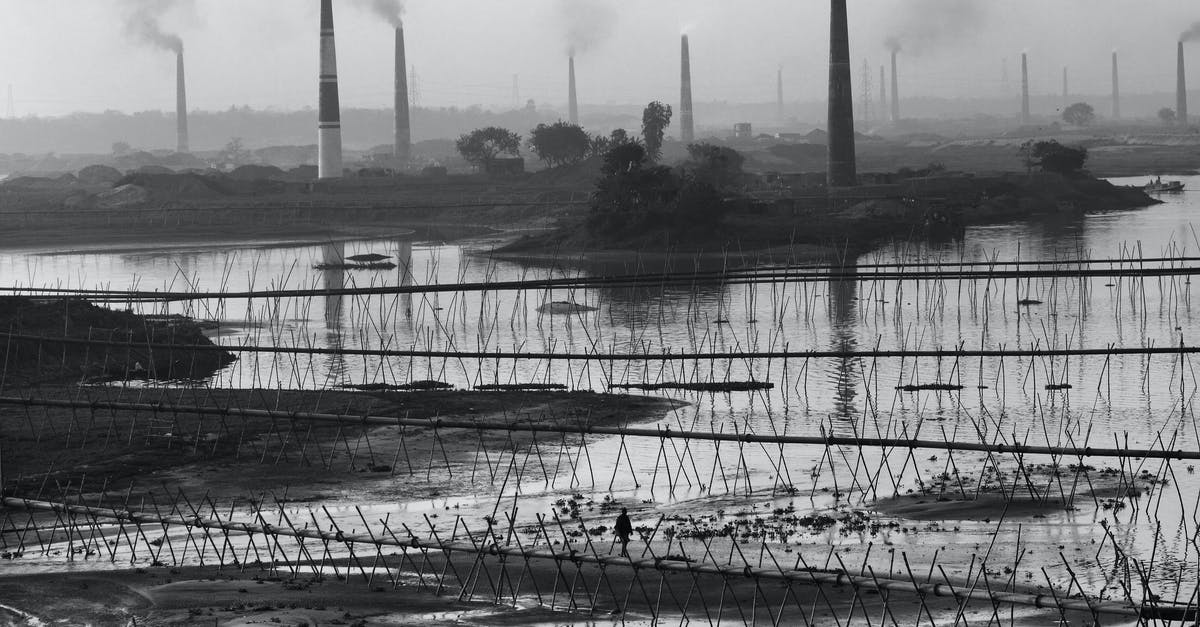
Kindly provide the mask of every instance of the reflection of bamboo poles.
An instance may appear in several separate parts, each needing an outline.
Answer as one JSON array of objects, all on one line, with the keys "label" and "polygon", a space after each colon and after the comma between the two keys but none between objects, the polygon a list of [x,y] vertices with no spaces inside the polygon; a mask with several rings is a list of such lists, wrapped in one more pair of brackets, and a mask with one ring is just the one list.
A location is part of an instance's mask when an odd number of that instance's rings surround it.
[{"label": "reflection of bamboo poles", "polygon": [[[206,557],[219,565],[232,564],[244,568],[252,549],[261,564],[275,570],[280,564],[292,568],[308,562],[318,574],[327,566],[340,577],[338,562],[344,562],[346,576],[355,568],[369,584],[381,560],[391,576],[383,548],[401,549],[410,566],[417,566],[408,551],[421,552],[424,561],[418,570],[424,583],[425,567],[431,554],[441,554],[447,565],[434,577],[441,592],[451,572],[459,580],[460,600],[471,597],[483,574],[496,601],[505,596],[496,582],[513,579],[492,576],[486,557],[497,556],[499,569],[506,570],[505,558],[517,558],[529,566],[529,560],[551,560],[565,582],[564,565],[573,564],[578,578],[580,564],[598,565],[598,578],[606,583],[614,602],[618,596],[606,569],[627,569],[640,585],[641,573],[679,573],[691,576],[695,587],[700,576],[718,577],[725,582],[769,580],[802,585],[839,588],[848,585],[859,591],[913,595],[926,613],[925,597],[950,598],[962,606],[972,601],[1144,619],[1191,620],[1197,615],[1194,607],[1154,603],[1138,606],[1130,603],[1073,597],[1068,591],[1022,587],[1011,584],[979,586],[966,579],[952,580],[942,570],[942,581],[917,576],[906,566],[907,579],[875,573],[855,575],[847,569],[785,568],[771,556],[772,565],[764,567],[761,555],[757,566],[734,544],[739,560],[720,564],[706,545],[704,558],[698,561],[669,559],[655,553],[648,539],[642,557],[601,555],[592,543],[586,523],[578,522],[583,547],[572,547],[571,534],[556,517],[562,539],[552,541],[544,518],[539,517],[537,535],[547,543],[528,546],[514,541],[515,519],[508,518],[509,529],[497,531],[492,523],[480,539],[458,518],[452,536],[444,540],[430,523],[430,538],[420,538],[405,526],[401,533],[382,520],[378,534],[356,507],[365,529],[347,533],[325,509],[326,525],[314,518],[300,528],[280,509],[281,523],[268,524],[260,507],[255,510],[255,522],[241,522],[223,517],[206,496],[197,508],[181,491],[167,514],[15,498],[3,498],[5,509],[54,513],[56,520],[45,538],[32,517],[22,530],[10,519],[5,531],[19,533],[18,554],[34,544],[44,553],[59,542],[58,527],[66,536],[68,557],[87,552],[116,561],[118,552],[127,549],[135,560],[139,545],[157,562],[183,566],[190,558],[204,564]],[[583,587],[592,608],[599,597],[600,580],[594,586],[569,584],[569,603],[574,606],[574,590]],[[471,559],[471,568],[465,579],[449,559],[456,553]],[[354,547],[375,547],[370,575]],[[177,555],[171,529],[181,527],[188,532]],[[242,559],[238,560],[234,537],[248,538]],[[312,540],[320,547],[319,565],[305,541]],[[161,539],[149,540],[145,527],[162,530]],[[690,606],[668,591],[680,611]],[[281,539],[296,541],[292,556]],[[266,548],[261,550],[253,538],[264,537]],[[509,591],[514,600],[519,590],[514,585]],[[455,539],[463,525],[463,540]],[[798,609],[806,609],[793,594]],[[755,582],[756,596],[763,590]],[[339,544],[344,554],[331,548]],[[109,534],[118,538],[109,544]],[[262,560],[264,549],[270,559]]]},{"label": "reflection of bamboo poles", "polygon": [[727,433],[658,429],[522,422],[502,425],[490,425],[471,420],[429,419],[394,416],[356,415],[244,409],[232,407],[212,407],[120,402],[0,397],[0,405],[78,409],[103,409],[125,412],[169,412],[183,414],[252,418],[351,425],[418,427],[483,431],[601,435],[747,443],[879,447],[985,452],[1018,455],[1054,455],[1074,457],[1098,457],[1200,460],[1200,451],[1106,447],[1042,446],[1023,444],[994,444],[910,438],[879,438],[828,435],[818,436],[764,435],[745,432]]}]

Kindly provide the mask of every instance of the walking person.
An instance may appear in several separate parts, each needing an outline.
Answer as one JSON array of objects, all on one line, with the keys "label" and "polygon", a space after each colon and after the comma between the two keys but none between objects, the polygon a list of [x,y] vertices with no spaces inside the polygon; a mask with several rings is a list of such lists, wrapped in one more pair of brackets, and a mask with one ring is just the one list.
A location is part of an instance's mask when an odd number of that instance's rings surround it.
[{"label": "walking person", "polygon": [[620,555],[624,557],[629,557],[627,550],[628,543],[633,532],[631,521],[627,513],[627,509],[622,507],[620,515],[616,518],[615,530],[618,540],[621,544],[621,551]]}]

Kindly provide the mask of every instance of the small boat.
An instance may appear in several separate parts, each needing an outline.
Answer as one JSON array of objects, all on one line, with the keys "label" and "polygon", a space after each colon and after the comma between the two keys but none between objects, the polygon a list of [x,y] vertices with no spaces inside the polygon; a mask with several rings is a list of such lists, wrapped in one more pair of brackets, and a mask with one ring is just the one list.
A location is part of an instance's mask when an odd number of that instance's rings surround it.
[{"label": "small boat", "polygon": [[1184,190],[1185,184],[1181,181],[1176,180],[1172,181],[1163,181],[1160,176],[1155,179],[1144,186],[1144,190],[1148,193],[1160,193],[1181,192]]}]

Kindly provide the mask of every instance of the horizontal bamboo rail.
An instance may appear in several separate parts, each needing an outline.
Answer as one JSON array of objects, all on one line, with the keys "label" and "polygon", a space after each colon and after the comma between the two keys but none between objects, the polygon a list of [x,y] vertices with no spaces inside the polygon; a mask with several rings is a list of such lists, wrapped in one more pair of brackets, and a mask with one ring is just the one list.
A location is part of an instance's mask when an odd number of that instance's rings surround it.
[{"label": "horizontal bamboo rail", "polygon": [[986,270],[879,272],[848,270],[821,272],[761,271],[750,273],[727,272],[718,274],[655,274],[474,282],[333,289],[293,289],[217,292],[190,291],[102,290],[0,286],[0,292],[28,295],[78,296],[106,302],[156,302],[197,300],[389,295],[482,291],[498,292],[503,291],[671,286],[686,286],[701,282],[718,282],[729,285],[812,282],[954,280],[992,280],[1043,278],[1138,278],[1200,275],[1200,266],[1148,268],[1095,268],[1020,270]]},{"label": "horizontal bamboo rail", "polygon": [[61,345],[111,346],[152,350],[207,351],[226,351],[236,353],[253,353],[418,358],[590,361],[688,361],[692,360],[801,359],[945,358],[1006,357],[1036,357],[1189,355],[1200,353],[1200,346],[1124,347],[1046,349],[1033,347],[1026,349],[973,349],[963,348],[949,349],[785,351],[681,352],[608,353],[596,351],[590,352],[466,351],[297,347],[277,347],[253,345],[221,344],[204,345],[151,343],[101,339],[54,337],[0,332],[0,340],[6,340]]}]

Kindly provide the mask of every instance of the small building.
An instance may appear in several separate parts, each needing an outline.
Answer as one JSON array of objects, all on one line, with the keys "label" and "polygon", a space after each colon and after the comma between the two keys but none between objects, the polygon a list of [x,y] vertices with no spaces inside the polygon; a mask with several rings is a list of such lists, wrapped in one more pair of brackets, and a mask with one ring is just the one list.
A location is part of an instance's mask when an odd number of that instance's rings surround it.
[{"label": "small building", "polygon": [[753,139],[753,133],[752,124],[748,122],[743,122],[734,124],[733,137],[736,139]]}]

